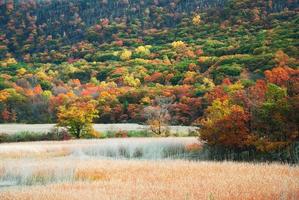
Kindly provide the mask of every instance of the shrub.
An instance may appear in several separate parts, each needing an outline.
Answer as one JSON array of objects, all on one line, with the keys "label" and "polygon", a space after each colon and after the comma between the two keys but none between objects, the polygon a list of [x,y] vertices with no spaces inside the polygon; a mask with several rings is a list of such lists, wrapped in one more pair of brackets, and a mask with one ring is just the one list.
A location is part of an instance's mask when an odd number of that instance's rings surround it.
[{"label": "shrub", "polygon": [[119,131],[115,133],[115,137],[118,138],[124,138],[128,137],[128,132],[124,131]]},{"label": "shrub", "polygon": [[116,55],[112,53],[105,53],[97,52],[93,57],[92,55],[92,60],[100,62],[111,61],[119,61],[119,56]]},{"label": "shrub", "polygon": [[0,133],[0,143],[18,142],[37,141],[53,141],[66,140],[70,139],[70,136],[65,129],[59,129],[55,128],[57,129],[52,129],[51,131],[47,133],[41,132],[34,132],[24,131],[13,134],[10,134]]},{"label": "shrub", "polygon": [[151,133],[149,131],[145,130],[142,130],[138,131],[128,131],[128,137],[150,137],[151,135]]},{"label": "shrub", "polygon": [[242,67],[238,64],[234,63],[230,65],[223,65],[219,67],[215,70],[212,72],[214,80],[219,82],[220,81],[226,76],[239,76],[242,70]]}]

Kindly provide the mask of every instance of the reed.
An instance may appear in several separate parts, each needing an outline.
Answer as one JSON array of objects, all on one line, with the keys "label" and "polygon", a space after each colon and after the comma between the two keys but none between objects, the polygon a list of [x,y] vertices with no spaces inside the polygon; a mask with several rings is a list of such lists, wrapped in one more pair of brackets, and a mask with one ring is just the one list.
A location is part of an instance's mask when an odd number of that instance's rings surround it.
[{"label": "reed", "polygon": [[[87,140],[76,141],[6,144],[0,145],[0,200],[7,200],[37,200],[42,199],[49,200],[72,199],[70,200],[115,199],[125,200],[130,199],[146,200],[159,199],[163,200],[170,199],[177,200],[186,199],[190,200],[211,199],[230,199],[234,200],[241,199],[254,199],[258,200],[267,199],[288,199],[292,200],[299,199],[299,167],[275,163],[259,163],[215,162],[179,160],[145,160],[111,159],[106,157],[90,156],[83,154],[85,148],[96,148],[99,144],[103,145],[109,141]],[[194,144],[194,139],[183,138],[180,144],[184,144],[189,151],[196,151],[200,146]],[[56,152],[56,155],[65,151],[71,153],[59,156],[50,156],[41,157],[36,153],[51,152]],[[143,140],[132,140],[143,145],[148,144]],[[163,143],[174,139],[162,139]],[[82,149],[74,154],[73,149]],[[15,156],[16,152],[21,152],[20,156]],[[152,142],[160,139],[148,139]],[[7,157],[1,157],[5,151]],[[29,158],[24,153],[32,154]],[[112,140],[115,142],[120,140]]]}]

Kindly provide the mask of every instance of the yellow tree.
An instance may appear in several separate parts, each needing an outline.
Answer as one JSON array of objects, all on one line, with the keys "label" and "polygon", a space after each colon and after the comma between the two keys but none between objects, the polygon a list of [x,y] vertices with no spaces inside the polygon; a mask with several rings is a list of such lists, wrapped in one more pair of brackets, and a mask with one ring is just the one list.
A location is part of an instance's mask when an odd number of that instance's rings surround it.
[{"label": "yellow tree", "polygon": [[69,104],[70,105],[60,106],[57,114],[58,122],[57,126],[60,127],[65,127],[69,132],[69,133],[77,138],[79,138],[85,135],[95,135],[95,131],[92,126],[92,123],[94,119],[98,117],[98,110],[96,109],[97,105],[95,101],[76,101]]},{"label": "yellow tree", "polygon": [[192,22],[194,25],[199,25],[201,23],[201,19],[200,15],[197,15],[193,17]]},{"label": "yellow tree", "polygon": [[0,62],[0,67],[6,67],[12,65],[17,64],[17,63],[16,59],[12,58],[8,58],[8,59],[1,61]]},{"label": "yellow tree", "polygon": [[124,50],[121,54],[120,56],[121,60],[130,60],[131,56],[132,56],[132,52],[128,50]]},{"label": "yellow tree", "polygon": [[24,68],[21,68],[17,70],[18,76],[22,76],[28,71]]},{"label": "yellow tree", "polygon": [[175,49],[186,49],[187,46],[185,42],[181,41],[175,41],[171,43],[172,47]]},{"label": "yellow tree", "polygon": [[130,75],[125,75],[123,79],[124,79],[124,84],[132,87],[136,87],[140,86],[141,83],[139,79],[134,77],[134,75],[132,74],[128,74]]},{"label": "yellow tree", "polygon": [[0,102],[3,102],[7,100],[10,95],[10,93],[8,91],[4,90],[0,90]]},{"label": "yellow tree", "polygon": [[150,50],[151,46],[149,45],[145,45],[147,46],[140,46],[135,49],[135,52],[138,54],[145,56],[149,55],[151,53]]}]

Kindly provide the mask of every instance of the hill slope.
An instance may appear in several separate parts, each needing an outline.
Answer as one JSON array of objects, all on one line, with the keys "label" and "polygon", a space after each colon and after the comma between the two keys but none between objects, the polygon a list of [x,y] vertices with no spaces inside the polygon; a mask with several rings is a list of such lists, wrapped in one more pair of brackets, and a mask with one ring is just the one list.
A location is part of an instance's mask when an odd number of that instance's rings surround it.
[{"label": "hill slope", "polygon": [[220,0],[176,1],[164,0],[148,1],[126,0],[100,1],[90,0],[16,1],[8,0],[0,2],[0,55],[1,61],[0,76],[0,122],[11,122],[51,123],[56,121],[57,107],[78,98],[91,98],[99,102],[100,117],[97,122],[146,122],[146,117],[143,111],[145,107],[157,105],[156,96],[172,97],[172,102],[169,111],[172,117],[172,124],[190,124],[203,114],[203,110],[210,104],[205,95],[227,78],[233,83],[240,81],[247,88],[256,80],[264,77],[264,71],[278,66],[276,51],[282,50],[288,57],[286,65],[294,69],[298,68],[298,1],[274,1]]}]

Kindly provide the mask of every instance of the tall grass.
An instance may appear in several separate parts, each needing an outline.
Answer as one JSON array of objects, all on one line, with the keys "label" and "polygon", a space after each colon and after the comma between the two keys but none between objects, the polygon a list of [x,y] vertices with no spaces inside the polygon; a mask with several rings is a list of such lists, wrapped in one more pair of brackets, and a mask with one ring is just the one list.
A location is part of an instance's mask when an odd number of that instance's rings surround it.
[{"label": "tall grass", "polygon": [[[8,157],[13,155],[17,158],[26,157],[59,157],[63,156],[88,157],[118,159],[149,159],[153,160],[162,159],[188,159],[200,150],[200,145],[196,138],[113,138],[102,140],[97,139],[91,140],[76,140],[56,142],[41,142],[19,143],[2,144],[0,147],[0,157]],[[198,148],[190,148],[195,142],[198,146]]]},{"label": "tall grass", "polygon": [[[62,159],[58,160],[46,160],[24,163],[23,170],[30,168],[30,172],[27,172],[27,176],[19,176],[19,180],[28,186],[8,187],[0,189],[0,199],[7,200],[14,199],[43,199],[47,200],[68,199],[122,199],[172,199],[176,200],[187,199],[193,200],[208,199],[289,199],[297,200],[299,196],[299,171],[298,167],[291,167],[286,165],[274,164],[254,164],[225,162],[221,163],[215,162],[164,161],[156,161],[152,162],[148,161],[106,160],[85,160]],[[18,168],[12,164],[11,168],[16,170]],[[6,164],[2,162],[1,167]]]},{"label": "tall grass", "polygon": [[[183,160],[143,160],[111,159],[101,156],[90,156],[87,151],[99,151],[100,146],[115,146],[125,140],[132,140],[132,144],[126,149],[148,145],[154,141],[159,145],[150,147],[155,148],[172,143],[184,145],[185,151],[194,152],[201,148],[200,143],[196,143],[196,138],[134,138],[128,139],[86,140],[77,140],[53,142],[37,142],[0,144],[0,200],[31,199],[59,200],[68,199],[72,200],[111,199],[143,199],[147,200],[158,199],[170,199],[177,200],[186,199],[190,200],[213,199],[230,199],[234,200],[245,199],[286,199],[295,200],[299,198],[299,167],[274,163],[270,164],[263,163],[255,164],[251,163],[217,162],[198,162]],[[169,148],[168,153],[181,152],[181,145],[178,149],[174,144],[173,149]]]}]

